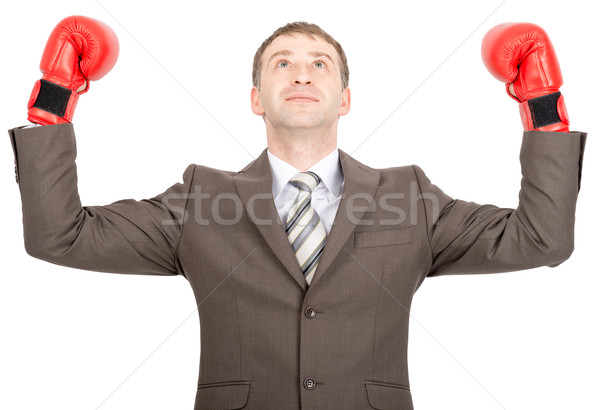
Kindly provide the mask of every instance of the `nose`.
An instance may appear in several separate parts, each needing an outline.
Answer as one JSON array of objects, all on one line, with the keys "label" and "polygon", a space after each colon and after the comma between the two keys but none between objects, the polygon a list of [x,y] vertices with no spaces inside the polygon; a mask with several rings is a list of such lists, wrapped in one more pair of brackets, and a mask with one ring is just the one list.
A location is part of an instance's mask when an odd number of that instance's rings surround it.
[{"label": "nose", "polygon": [[294,82],[295,84],[304,85],[310,85],[311,83],[310,79],[306,78],[297,78]]},{"label": "nose", "polygon": [[311,84],[311,81],[310,76],[306,68],[299,68],[295,71],[294,76],[294,84],[303,85],[307,85]]}]

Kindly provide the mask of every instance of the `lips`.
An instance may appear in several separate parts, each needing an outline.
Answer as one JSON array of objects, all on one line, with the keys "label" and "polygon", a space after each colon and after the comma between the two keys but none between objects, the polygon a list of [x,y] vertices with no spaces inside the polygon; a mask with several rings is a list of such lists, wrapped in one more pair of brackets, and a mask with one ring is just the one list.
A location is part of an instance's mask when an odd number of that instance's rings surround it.
[{"label": "lips", "polygon": [[303,103],[317,102],[318,100],[317,98],[309,94],[303,93],[297,93],[289,95],[286,99],[286,101],[296,102]]}]

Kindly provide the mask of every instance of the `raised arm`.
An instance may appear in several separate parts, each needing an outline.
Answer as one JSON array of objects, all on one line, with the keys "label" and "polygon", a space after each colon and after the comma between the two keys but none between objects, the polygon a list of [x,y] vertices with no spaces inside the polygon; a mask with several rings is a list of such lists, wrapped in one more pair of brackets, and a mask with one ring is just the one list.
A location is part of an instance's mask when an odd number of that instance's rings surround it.
[{"label": "raised arm", "polygon": [[28,120],[41,126],[11,129],[9,133],[15,157],[16,175],[22,202],[25,248],[30,255],[54,263],[77,268],[116,273],[157,274],[172,275],[182,273],[176,254],[184,218],[184,212],[193,179],[194,165],[189,166],[184,174],[184,184],[176,184],[162,194],[147,200],[139,201],[128,199],[105,206],[82,207],[77,189],[76,152],[75,134],[71,122],[79,95],[88,91],[91,80],[101,79],[114,65],[118,55],[118,43],[115,33],[106,24],[84,16],[72,16],[62,20],[55,28],[48,39],[41,61],[42,78],[36,82],[28,104]]},{"label": "raised arm", "polygon": [[26,251],[32,256],[60,265],[103,272],[172,275],[181,273],[176,256],[176,251],[185,217],[185,209],[193,180],[194,165],[189,165],[183,176],[184,182],[176,184],[161,194],[149,199],[138,201],[131,199],[122,200],[109,205],[82,207],[77,189],[76,144],[72,123],[14,130],[9,131],[15,154],[15,162],[22,203],[24,238]]},{"label": "raised arm", "polygon": [[448,274],[493,273],[519,270],[543,266],[555,266],[566,260],[572,253],[574,246],[574,228],[576,204],[581,178],[581,167],[586,134],[573,132],[569,133],[530,131],[524,133],[520,156],[522,175],[519,203],[516,209],[502,208],[492,205],[483,205],[449,197],[428,179],[420,168],[415,168],[428,221],[435,221],[428,226],[433,260],[428,276]]},{"label": "raised arm", "polygon": [[[542,266],[556,266],[568,258],[574,249],[574,228],[576,204],[581,178],[581,167],[586,137],[585,133],[569,132],[569,122],[563,97],[559,90],[563,80],[556,54],[548,36],[540,27],[530,23],[505,23],[494,27],[484,37],[481,50],[484,63],[493,75],[505,83],[507,93],[518,102],[524,130],[520,156],[522,176],[519,204],[515,210],[452,199],[431,183],[419,168],[415,167],[429,221],[432,217],[436,222],[428,227],[433,259],[429,276],[454,273],[486,273],[518,270]],[[435,206],[426,198],[435,198]]]}]

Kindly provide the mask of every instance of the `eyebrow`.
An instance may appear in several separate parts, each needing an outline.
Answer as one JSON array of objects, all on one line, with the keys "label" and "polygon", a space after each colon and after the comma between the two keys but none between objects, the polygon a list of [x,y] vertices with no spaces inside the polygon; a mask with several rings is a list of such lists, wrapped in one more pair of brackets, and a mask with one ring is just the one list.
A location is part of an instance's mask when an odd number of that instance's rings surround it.
[{"label": "eyebrow", "polygon": [[[271,60],[278,56],[290,56],[294,55],[293,51],[289,50],[285,49],[287,50],[280,50],[271,55],[266,65],[270,64]],[[324,57],[331,61],[331,63],[335,64],[333,58],[332,60],[331,56],[326,53],[319,51],[311,51],[307,54],[312,57]]]}]

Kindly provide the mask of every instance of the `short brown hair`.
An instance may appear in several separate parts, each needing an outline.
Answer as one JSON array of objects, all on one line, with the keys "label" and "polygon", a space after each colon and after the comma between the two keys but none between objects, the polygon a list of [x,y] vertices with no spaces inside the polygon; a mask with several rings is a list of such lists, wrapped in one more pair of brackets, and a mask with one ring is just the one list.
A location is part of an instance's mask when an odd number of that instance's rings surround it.
[{"label": "short brown hair", "polygon": [[261,59],[265,49],[279,36],[294,33],[298,33],[303,34],[313,39],[317,36],[329,43],[334,47],[338,54],[340,61],[340,69],[341,73],[342,89],[347,88],[349,81],[349,70],[346,55],[341,45],[336,40],[317,25],[315,24],[303,22],[292,22],[275,30],[262,44],[257,50],[254,57],[252,73],[252,78],[253,86],[260,87],[262,63]]}]

